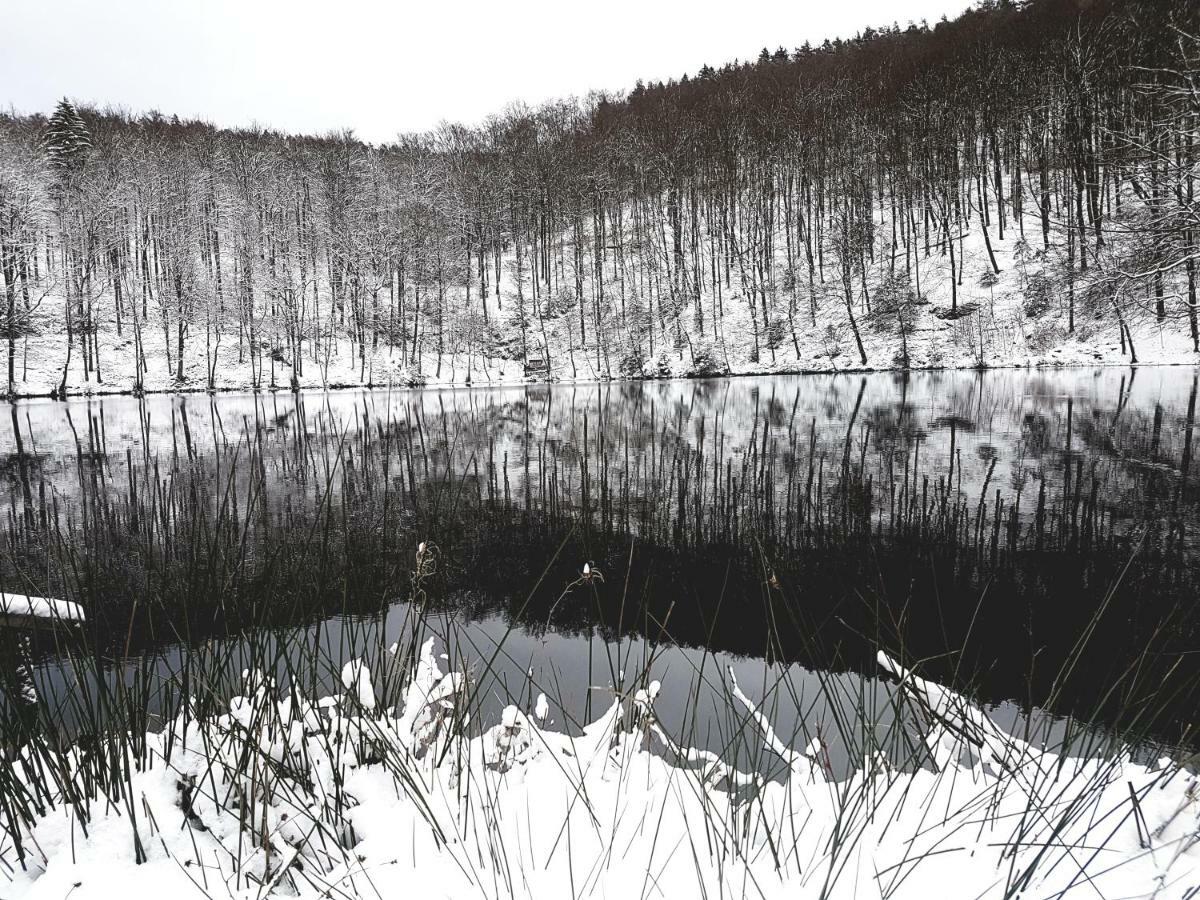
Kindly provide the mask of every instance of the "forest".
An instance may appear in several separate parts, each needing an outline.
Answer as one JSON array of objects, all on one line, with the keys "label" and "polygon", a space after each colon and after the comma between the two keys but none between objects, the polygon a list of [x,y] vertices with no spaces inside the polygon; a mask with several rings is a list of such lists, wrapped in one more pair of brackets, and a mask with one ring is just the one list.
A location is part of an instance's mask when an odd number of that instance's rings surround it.
[{"label": "forest", "polygon": [[0,325],[4,390],[9,396],[82,392],[486,382],[524,377],[530,361],[565,379],[1012,364],[1079,358],[1134,363],[1167,349],[1192,362],[1199,349],[1196,276],[1200,30],[1193,0],[986,0],[953,21],[880,27],[847,39],[772,51],[626,92],[510,107],[477,125],[449,124],[376,147],[345,133],[304,136],[62,103],[52,113],[0,115]]}]

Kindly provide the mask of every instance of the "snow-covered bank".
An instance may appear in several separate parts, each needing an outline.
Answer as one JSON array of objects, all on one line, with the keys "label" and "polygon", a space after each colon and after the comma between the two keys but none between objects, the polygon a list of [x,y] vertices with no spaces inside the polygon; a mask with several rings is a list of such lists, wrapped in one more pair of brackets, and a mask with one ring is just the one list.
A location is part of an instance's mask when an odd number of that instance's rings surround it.
[{"label": "snow-covered bank", "polygon": [[[602,336],[580,344],[572,314],[547,306],[540,326],[517,327],[503,312],[532,291],[532,275],[514,273],[505,260],[495,296],[485,297],[495,333],[484,343],[453,336],[443,344],[426,335],[409,350],[409,338],[363,342],[335,327],[286,347],[275,332],[256,349],[228,323],[217,323],[208,340],[196,322],[197,335],[183,345],[161,328],[144,327],[138,340],[128,323],[122,331],[104,321],[92,337],[97,369],[86,368],[63,325],[64,296],[48,293],[32,327],[14,343],[13,393],[19,397],[153,392],[232,391],[422,386],[497,386],[527,383],[522,347],[535,357],[545,356],[551,380],[562,382],[703,375],[1068,366],[1072,365],[1200,365],[1185,316],[1176,309],[1159,319],[1149,297],[1136,297],[1120,318],[1111,315],[1108,280],[1129,247],[1120,233],[1111,238],[1106,269],[1097,259],[1089,275],[1069,274],[1064,252],[1069,236],[1060,222],[1050,229],[1047,249],[1030,249],[1041,220],[1028,210],[1022,218],[1029,242],[1012,230],[1005,241],[969,231],[955,242],[957,261],[936,250],[918,260],[919,286],[905,310],[902,329],[887,298],[898,291],[895,261],[883,254],[862,273],[864,304],[852,329],[832,274],[812,286],[812,308],[802,302],[789,318],[777,317],[771,338],[759,335],[752,308],[738,290],[725,298],[721,323],[698,327],[685,316],[671,322],[672,341],[661,337],[643,348],[643,326],[611,321]],[[1168,292],[1181,297],[1187,291],[1180,276],[1167,281]],[[462,288],[451,288],[448,295],[461,300]]]},{"label": "snow-covered bank", "polygon": [[130,767],[117,792],[81,791],[90,751],[69,751],[70,768],[39,767],[48,760],[29,749],[8,784],[59,785],[31,799],[29,817],[14,830],[11,810],[0,832],[6,897],[109,897],[117,884],[128,898],[198,890],[210,896],[635,897],[741,896],[754,897],[1192,897],[1200,883],[1200,795],[1194,771],[1169,760],[1144,767],[1126,751],[1105,759],[1062,758],[1007,736],[966,699],[915,676],[881,653],[880,665],[901,682],[924,733],[913,737],[922,766],[874,754],[848,782],[833,782],[824,769],[818,742],[800,752],[786,746],[736,681],[729,684],[748,728],[787,764],[788,778],[772,782],[735,770],[714,754],[681,748],[656,723],[653,699],[671,687],[652,682],[631,696],[620,696],[578,736],[550,730],[539,698],[528,713],[510,706],[498,725],[468,740],[459,736],[469,684],[462,672],[443,673],[429,641],[396,705],[384,708],[388,675],[352,661],[341,672],[344,693],[317,701],[282,694],[258,673],[245,672],[245,691],[220,715],[175,721],[134,754],[113,740],[108,756]]},{"label": "snow-covered bank", "polygon": [[[550,374],[528,376],[517,361],[448,355],[442,374],[399,365],[386,350],[380,350],[364,373],[355,363],[296,377],[293,386],[291,366],[279,365],[276,379],[257,379],[250,364],[232,360],[221,363],[211,389],[204,378],[205,360],[199,356],[184,367],[194,376],[180,380],[162,370],[144,376],[140,386],[126,372],[133,367],[116,365],[102,373],[102,380],[67,377],[65,396],[105,396],[141,393],[149,394],[230,393],[424,388],[507,387],[544,383],[589,384],[597,381],[697,377],[688,355],[668,354],[657,360],[654,368],[635,374],[582,366],[571,372],[567,354],[552,363]],[[781,374],[839,374],[871,372],[1043,369],[1069,367],[1200,366],[1200,354],[1193,353],[1187,336],[1173,329],[1145,328],[1136,364],[1112,342],[1074,338],[1037,351],[1014,345],[1007,354],[981,359],[946,335],[943,349],[916,350],[907,368],[885,362],[891,349],[881,343],[878,364],[856,365],[853,359],[826,360],[783,352],[774,362],[742,360],[735,355],[712,376],[745,376]],[[65,354],[65,341],[47,337],[29,341],[31,360],[14,391],[15,398],[59,397],[61,372],[41,362]],[[129,351],[127,343],[102,334],[99,339],[108,359],[118,364]]]},{"label": "snow-covered bank", "polygon": [[76,622],[82,622],[85,618],[82,608],[74,602],[18,594],[0,593],[0,624],[7,622],[35,620],[44,621],[48,624]]}]

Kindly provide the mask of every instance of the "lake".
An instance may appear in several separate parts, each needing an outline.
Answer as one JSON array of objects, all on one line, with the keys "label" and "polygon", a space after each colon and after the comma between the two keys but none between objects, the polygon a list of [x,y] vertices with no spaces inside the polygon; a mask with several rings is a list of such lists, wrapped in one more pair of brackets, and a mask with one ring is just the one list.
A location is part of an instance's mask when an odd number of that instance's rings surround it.
[{"label": "lake", "polygon": [[[626,672],[649,670],[664,683],[659,709],[665,723],[711,749],[729,748],[737,736],[715,733],[709,711],[727,702],[729,668],[749,695],[763,697],[784,736],[822,736],[844,763],[863,751],[846,733],[836,696],[876,711],[881,744],[894,739],[890,689],[874,677],[877,648],[920,662],[925,674],[972,692],[1016,728],[1025,711],[1060,736],[1072,715],[1112,733],[1176,741],[1191,727],[1197,694],[1197,479],[1192,462],[1198,374],[1185,367],[818,375],[386,392],[115,397],[0,404],[3,532],[0,590],[67,597],[84,605],[90,618],[82,636],[39,635],[32,646],[41,696],[68,720],[83,657],[91,679],[162,678],[198,651],[235,661],[248,634],[281,642],[290,658],[311,653],[339,662],[392,640],[420,613],[449,660],[481,674],[481,716],[491,716],[512,698],[528,706],[540,691],[554,697],[551,719],[572,729],[627,688]],[[146,695],[150,712],[169,706],[170,698]],[[421,542],[427,567],[413,578]]]}]

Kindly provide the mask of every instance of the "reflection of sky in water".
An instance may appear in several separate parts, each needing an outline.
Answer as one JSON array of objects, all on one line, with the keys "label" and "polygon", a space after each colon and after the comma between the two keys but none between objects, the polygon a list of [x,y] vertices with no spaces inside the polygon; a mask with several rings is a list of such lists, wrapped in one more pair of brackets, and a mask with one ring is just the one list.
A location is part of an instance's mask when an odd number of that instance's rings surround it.
[{"label": "reflection of sky in water", "polygon": [[[780,762],[764,749],[742,706],[731,697],[730,669],[742,690],[759,705],[785,743],[801,749],[820,736],[835,771],[844,776],[870,749],[881,748],[894,760],[909,759],[915,730],[897,722],[894,684],[849,673],[824,673],[701,649],[651,644],[638,636],[607,642],[597,635],[530,634],[493,615],[467,624],[434,615],[424,635],[433,638],[442,670],[467,668],[476,684],[472,712],[475,729],[496,724],[504,707],[512,702],[531,713],[540,692],[549,699],[548,728],[573,734],[609,707],[616,685],[626,697],[655,678],[663,684],[655,710],[666,731],[684,745],[712,750],[742,769],[779,774]],[[260,636],[259,656],[252,656],[246,643],[232,638],[205,645],[212,659],[221,659],[225,682],[213,688],[224,698],[240,693],[240,673],[255,659],[274,658],[282,643],[290,645],[300,693],[312,699],[342,690],[338,674],[345,661],[362,656],[368,660],[381,705],[395,705],[403,678],[382,648],[409,633],[412,621],[407,603],[391,607],[381,630],[379,621],[334,617],[309,627]],[[81,689],[72,671],[89,673],[84,679],[93,683],[94,673],[84,661],[80,670],[67,663],[40,664],[33,675],[40,700],[69,731],[77,725],[72,696]],[[1030,727],[1030,739],[1058,747],[1066,732],[1066,720],[1039,713],[1026,719],[1013,703],[988,708],[1001,726],[1018,733]],[[158,686],[180,676],[184,649],[172,644],[148,662]],[[164,695],[151,693],[147,706],[156,718],[164,712]],[[283,665],[272,672],[281,691],[290,683]],[[862,733],[861,722],[875,723],[873,737]],[[125,667],[126,684],[132,684],[131,663]],[[111,684],[116,677],[111,669],[105,675]],[[912,713],[904,706],[903,720]]]}]

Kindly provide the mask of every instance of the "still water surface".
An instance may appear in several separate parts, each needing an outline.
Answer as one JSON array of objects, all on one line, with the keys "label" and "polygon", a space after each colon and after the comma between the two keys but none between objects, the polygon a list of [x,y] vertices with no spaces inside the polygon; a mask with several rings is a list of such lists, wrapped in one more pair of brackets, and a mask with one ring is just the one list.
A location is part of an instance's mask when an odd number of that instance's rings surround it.
[{"label": "still water surface", "polygon": [[[1171,738],[1187,727],[1195,707],[1197,484],[1192,461],[1198,373],[1182,368],[803,376],[382,393],[124,397],[0,405],[4,530],[0,589],[71,597],[89,609],[87,645],[113,669],[150,661],[168,671],[191,647],[235,646],[247,632],[307,634],[337,660],[362,652],[357,643],[392,641],[409,609],[415,548],[421,540],[437,550],[437,571],[421,584],[438,616],[458,628],[439,648],[469,666],[495,660],[484,691],[489,712],[544,691],[558,700],[551,717],[572,728],[647,664],[664,684],[660,712],[667,724],[714,749],[731,745],[715,711],[727,703],[730,666],[751,696],[764,696],[784,735],[832,737],[841,714],[829,691],[873,708],[887,726],[890,691],[870,677],[876,648],[923,660],[928,673],[974,691],[1009,721],[1031,706]],[[73,689],[57,646],[40,641],[42,690],[48,703]],[[1154,710],[1153,721],[1130,724],[1132,704]],[[604,577],[571,587],[586,563]]]}]

